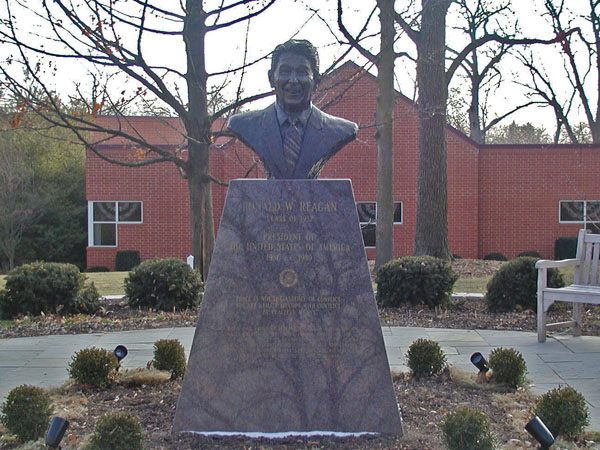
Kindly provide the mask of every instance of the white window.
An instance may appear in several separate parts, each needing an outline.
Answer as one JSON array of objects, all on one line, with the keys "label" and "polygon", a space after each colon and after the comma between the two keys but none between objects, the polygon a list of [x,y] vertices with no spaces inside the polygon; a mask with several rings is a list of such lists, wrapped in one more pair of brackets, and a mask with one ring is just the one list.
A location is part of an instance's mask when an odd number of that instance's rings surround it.
[{"label": "white window", "polygon": [[564,200],[559,202],[559,223],[583,223],[585,228],[595,233],[600,232],[600,205],[600,201],[596,200],[580,200],[570,201]]},{"label": "white window", "polygon": [[142,202],[136,201],[90,201],[88,204],[88,246],[117,246],[118,224],[131,224],[142,223]]},{"label": "white window", "polygon": [[559,223],[583,223],[585,222],[600,223],[600,201],[596,200],[579,200],[575,201],[559,201]]},{"label": "white window", "polygon": [[[367,248],[371,248],[376,246],[376,231],[377,209],[376,202],[357,202],[356,205],[360,225],[363,237],[364,246]],[[402,224],[402,202],[394,202],[394,209],[393,220],[394,224]]]}]

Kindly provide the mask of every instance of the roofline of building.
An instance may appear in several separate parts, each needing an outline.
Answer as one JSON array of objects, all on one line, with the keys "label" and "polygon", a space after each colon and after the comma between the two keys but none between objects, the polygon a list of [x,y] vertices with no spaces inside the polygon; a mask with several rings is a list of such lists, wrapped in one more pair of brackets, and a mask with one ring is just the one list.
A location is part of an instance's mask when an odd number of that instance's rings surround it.
[{"label": "roofline of building", "polygon": [[[351,66],[356,69],[357,72],[361,71],[368,76],[375,82],[377,82],[377,77],[364,68],[360,66],[353,61],[348,60],[340,66],[335,69],[329,74],[325,75],[325,78],[338,72],[349,66]],[[479,146],[481,145],[463,132],[449,124],[445,124],[447,129],[470,143],[475,146]],[[396,97],[402,99],[413,107],[418,109],[418,102],[417,102],[403,94],[403,93],[394,88],[395,93]]]},{"label": "roofline of building", "polygon": [[481,150],[489,150],[493,149],[502,150],[519,149],[523,150],[532,149],[545,149],[549,150],[556,149],[572,148],[591,149],[600,149],[600,144],[563,144],[546,143],[542,144],[481,144],[480,147]]}]

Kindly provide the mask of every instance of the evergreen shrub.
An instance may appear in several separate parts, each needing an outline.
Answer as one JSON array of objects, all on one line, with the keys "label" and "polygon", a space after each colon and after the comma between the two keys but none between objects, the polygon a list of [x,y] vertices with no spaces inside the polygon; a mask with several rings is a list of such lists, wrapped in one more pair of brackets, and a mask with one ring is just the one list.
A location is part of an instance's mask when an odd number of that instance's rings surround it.
[{"label": "evergreen shrub", "polygon": [[94,432],[86,448],[90,450],[120,450],[124,449],[131,450],[143,450],[143,438],[142,427],[139,421],[131,415],[126,413],[114,413],[104,415],[99,418],[95,426]]},{"label": "evergreen shrub", "polygon": [[141,262],[140,255],[139,251],[135,250],[120,250],[116,252],[115,259],[115,271],[129,271],[136,267]]},{"label": "evergreen shrub", "polygon": [[492,369],[492,378],[495,382],[505,384],[513,388],[516,388],[523,385],[525,381],[525,375],[527,371],[526,363],[521,353],[511,348],[495,348],[490,354],[488,360],[489,367]]},{"label": "evergreen shrub", "polygon": [[69,364],[68,370],[69,376],[75,380],[79,385],[86,385],[94,387],[106,387],[112,383],[118,365],[118,361],[115,355],[108,350],[93,347],[83,349],[72,356],[72,360]]},{"label": "evergreen shrub", "polygon": [[36,440],[44,435],[49,425],[51,417],[53,413],[49,395],[41,388],[27,385],[21,385],[11,390],[2,406],[2,413],[1,422],[11,434],[16,435],[21,442]]},{"label": "evergreen shrub", "polygon": [[465,407],[452,412],[448,413],[440,425],[443,435],[444,442],[449,450],[493,450],[496,446],[496,441],[492,433],[489,421],[484,413]]},{"label": "evergreen shrub", "polygon": [[580,434],[589,423],[589,413],[584,396],[571,387],[558,387],[549,391],[539,397],[533,410],[533,414],[540,418],[555,437],[562,435],[568,437],[574,437]]},{"label": "evergreen shrub", "polygon": [[445,305],[450,302],[452,289],[459,276],[453,271],[449,263],[441,259],[429,256],[405,256],[389,262],[381,266],[376,272],[377,292],[377,303],[383,307],[398,307],[401,303],[424,304],[432,308],[440,305]]},{"label": "evergreen shrub", "polygon": [[143,262],[133,269],[125,279],[125,292],[130,306],[147,309],[168,310],[181,310],[198,305],[201,301],[201,293],[203,286],[199,273],[190,268],[185,262],[175,258],[168,258],[164,259],[156,258]]},{"label": "evergreen shrub", "polygon": [[85,282],[86,278],[75,265],[64,263],[35,262],[17,267],[7,274],[5,288],[0,294],[0,313],[5,318],[10,319],[20,314],[27,315],[54,314],[67,315],[77,313],[93,313],[100,308],[99,297],[96,290]]},{"label": "evergreen shrub", "polygon": [[407,364],[415,377],[427,376],[431,376],[439,374],[445,366],[446,362],[446,357],[444,353],[437,342],[421,338],[412,343],[407,352]]},{"label": "evergreen shrub", "polygon": [[181,377],[185,374],[186,362],[185,353],[183,345],[177,339],[162,339],[154,343],[154,357],[152,363],[153,367],[159,370],[169,371],[171,374],[171,379],[176,379]]},{"label": "evergreen shrub", "polygon": [[[538,258],[530,257],[519,257],[502,266],[496,273],[488,283],[487,288],[486,300],[488,309],[493,312],[506,312],[513,311],[518,304],[524,309],[528,309],[537,310],[537,270],[534,266]],[[548,282],[548,286],[553,287],[560,287],[565,285],[564,280],[561,273],[556,269],[548,269],[547,274]]]},{"label": "evergreen shrub", "polygon": [[576,257],[577,243],[577,237],[560,237],[556,239],[554,249],[554,259],[556,260],[571,259]]},{"label": "evergreen shrub", "polygon": [[541,255],[536,251],[530,250],[528,251],[524,251],[518,254],[517,257],[533,257],[539,259],[541,259]]},{"label": "evergreen shrub", "polygon": [[501,253],[489,253],[483,257],[483,260],[504,261],[507,261],[507,258]]}]

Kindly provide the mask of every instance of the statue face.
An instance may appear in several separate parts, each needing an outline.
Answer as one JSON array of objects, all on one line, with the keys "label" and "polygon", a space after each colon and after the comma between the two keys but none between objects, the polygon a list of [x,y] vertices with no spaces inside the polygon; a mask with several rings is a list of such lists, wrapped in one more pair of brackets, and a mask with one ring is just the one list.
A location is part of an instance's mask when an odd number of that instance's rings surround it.
[{"label": "statue face", "polygon": [[314,88],[314,83],[313,72],[309,60],[304,56],[294,53],[283,53],[280,57],[274,70],[269,72],[269,80],[271,85],[275,90],[277,100],[287,114],[297,114],[309,106]]}]

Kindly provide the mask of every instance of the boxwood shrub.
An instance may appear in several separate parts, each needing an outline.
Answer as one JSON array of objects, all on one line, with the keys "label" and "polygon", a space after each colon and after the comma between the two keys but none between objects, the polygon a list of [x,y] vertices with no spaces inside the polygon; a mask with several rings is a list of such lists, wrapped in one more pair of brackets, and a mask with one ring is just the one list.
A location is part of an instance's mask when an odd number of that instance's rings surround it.
[{"label": "boxwood shrub", "polygon": [[191,268],[184,262],[175,258],[168,258],[164,259],[156,258],[141,263],[131,271],[125,280],[125,291],[130,307],[150,308],[160,310],[181,310],[198,305],[201,301],[201,294],[203,286],[199,273]]},{"label": "boxwood shrub", "polygon": [[21,385],[11,390],[1,408],[2,414],[0,421],[10,433],[14,434],[22,442],[35,440],[44,435],[49,424],[53,411],[49,395],[41,388],[28,385]]},{"label": "boxwood shrub", "polygon": [[122,412],[102,415],[96,423],[93,434],[85,450],[116,450],[120,449],[135,450],[143,450],[143,430],[139,421],[132,415]]},{"label": "boxwood shrub", "polygon": [[562,435],[568,437],[574,437],[580,434],[589,423],[589,411],[584,396],[571,387],[567,386],[553,389],[540,396],[534,408],[532,413],[541,419],[555,437]]},{"label": "boxwood shrub", "polygon": [[425,304],[432,308],[436,306],[446,304],[450,301],[452,289],[458,277],[453,271],[449,263],[441,259],[429,256],[405,256],[383,265],[376,272],[377,292],[377,301],[380,306],[387,307],[398,307],[401,303],[420,304]]},{"label": "boxwood shrub", "polygon": [[[487,288],[486,300],[488,309],[493,312],[506,312],[513,311],[518,304],[524,309],[528,309],[537,310],[537,270],[534,265],[539,258],[529,257],[518,257],[502,266],[488,283]],[[561,273],[555,269],[548,269],[548,286],[553,287],[560,287],[565,285],[564,280]]]},{"label": "boxwood shrub", "polygon": [[482,412],[471,409],[468,407],[464,407],[452,412],[447,413],[440,425],[443,435],[444,442],[449,450],[493,450],[496,446],[496,440],[491,430],[490,422]]},{"label": "boxwood shrub", "polygon": [[98,293],[93,284],[86,284],[86,278],[75,265],[63,263],[35,262],[17,267],[7,274],[5,288],[0,294],[0,316],[7,319],[11,319],[20,314],[26,315],[55,314],[67,315],[77,313],[92,313],[98,310],[100,306]]}]

